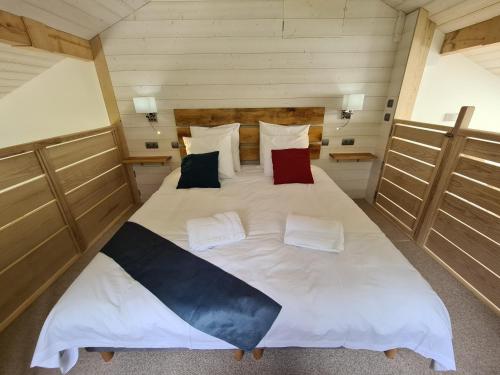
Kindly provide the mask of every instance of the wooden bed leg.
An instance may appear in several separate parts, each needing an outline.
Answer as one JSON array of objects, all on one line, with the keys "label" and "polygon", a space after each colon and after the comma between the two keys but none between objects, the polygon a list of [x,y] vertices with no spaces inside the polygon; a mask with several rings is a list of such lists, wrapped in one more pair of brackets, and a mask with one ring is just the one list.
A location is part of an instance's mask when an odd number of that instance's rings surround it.
[{"label": "wooden bed leg", "polygon": [[243,357],[245,352],[243,351],[245,350],[238,349],[234,351],[234,357],[236,361],[241,361]]},{"label": "wooden bed leg", "polygon": [[110,362],[112,359],[115,353],[113,352],[100,352],[100,354],[104,362]]},{"label": "wooden bed leg", "polygon": [[385,356],[390,359],[394,359],[396,357],[397,353],[397,349],[392,349],[384,351]]},{"label": "wooden bed leg", "polygon": [[263,348],[255,348],[252,352],[254,359],[259,360],[262,358],[264,350]]}]

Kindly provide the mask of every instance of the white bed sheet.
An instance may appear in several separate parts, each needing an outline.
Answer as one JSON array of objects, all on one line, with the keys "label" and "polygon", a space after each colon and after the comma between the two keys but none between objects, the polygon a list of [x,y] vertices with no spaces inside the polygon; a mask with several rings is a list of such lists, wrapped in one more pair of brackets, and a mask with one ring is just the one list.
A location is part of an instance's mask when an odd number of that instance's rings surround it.
[{"label": "white bed sheet", "polygon": [[[273,185],[271,177],[265,177],[260,166],[245,166],[235,178],[222,181],[221,189],[203,189],[175,190],[180,171],[176,170],[167,177],[161,187],[130,219],[187,249],[186,221],[192,218],[208,216],[221,212],[234,210],[239,214],[248,236],[245,240],[196,254],[248,283],[270,296],[283,306],[278,318],[259,346],[264,347],[341,347],[382,351],[394,348],[408,348],[430,359],[435,370],[455,370],[450,319],[446,308],[431,287],[355,203],[318,167],[313,167],[314,185]],[[98,254],[64,294],[49,315],[42,329],[31,366],[58,368],[64,373],[76,365],[79,347],[95,347],[226,349],[234,346],[191,327],[164,305],[150,292],[134,280],[106,255]],[[282,243],[287,213],[333,218],[342,222],[345,230],[345,250],[338,254],[293,247]]]}]

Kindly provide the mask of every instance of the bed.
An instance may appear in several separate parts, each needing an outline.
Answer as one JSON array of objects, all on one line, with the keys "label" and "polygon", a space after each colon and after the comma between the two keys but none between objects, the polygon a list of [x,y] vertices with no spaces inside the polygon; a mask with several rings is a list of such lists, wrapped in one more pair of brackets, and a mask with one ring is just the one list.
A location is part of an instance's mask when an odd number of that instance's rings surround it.
[{"label": "bed", "polygon": [[[430,286],[369,218],[319,167],[311,166],[315,183],[274,185],[272,177],[266,177],[260,165],[244,165],[234,178],[221,180],[221,189],[175,189],[181,173],[179,168],[168,175],[159,189],[129,220],[140,225],[184,249],[188,249],[187,220],[226,211],[237,211],[247,235],[244,240],[195,254],[261,291],[281,305],[282,309],[271,328],[258,345],[259,349],[253,356],[261,357],[263,348],[299,347],[364,349],[394,353],[395,348],[408,348],[431,360],[431,366],[436,370],[455,370],[450,319],[445,306]],[[159,349],[179,348],[192,349],[236,349],[231,344],[193,328],[167,307],[148,290],[132,278],[111,258],[100,252],[66,291],[47,318],[41,332],[31,365],[59,369],[65,374],[77,363],[79,348],[91,348],[103,352],[106,348]],[[189,133],[189,124],[201,123],[213,126],[229,122],[241,122],[240,137],[240,155],[243,162],[254,162],[259,156],[258,119],[289,125],[307,123],[313,124],[309,133],[311,160],[319,157],[324,108],[280,108],[268,109],[175,110],[179,140]],[[286,219],[289,213],[337,219],[344,225],[344,251],[337,254],[295,247],[283,243]],[[181,155],[185,152],[181,142]]]},{"label": "bed", "polygon": [[[176,170],[167,177],[161,188],[129,219],[187,249],[186,219],[228,210],[238,211],[249,237],[240,242],[196,254],[262,291],[280,303],[284,308],[259,347],[306,347],[367,349],[381,351],[396,348],[407,348],[433,360],[434,369],[451,370],[455,369],[450,321],[446,308],[428,284],[379,229],[335,183],[320,168],[312,166],[315,185],[272,185],[272,178],[263,176],[261,166],[245,166],[234,179],[223,180],[221,189],[207,189],[175,190],[180,171]],[[45,321],[33,359],[32,366],[60,368],[64,373],[74,366],[78,357],[78,348],[89,347],[231,349],[229,344],[192,328],[160,302],[146,289],[132,279],[114,261],[99,253],[64,294]],[[345,230],[345,251],[339,254],[302,249],[282,244],[286,216],[290,212],[319,216],[334,216],[343,222]]]}]

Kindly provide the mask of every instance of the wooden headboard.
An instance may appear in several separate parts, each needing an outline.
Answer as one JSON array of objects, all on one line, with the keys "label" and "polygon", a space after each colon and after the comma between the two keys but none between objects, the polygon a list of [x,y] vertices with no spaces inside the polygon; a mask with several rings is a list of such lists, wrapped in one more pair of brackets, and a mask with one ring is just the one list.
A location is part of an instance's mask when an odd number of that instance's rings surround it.
[{"label": "wooden headboard", "polygon": [[324,107],[292,107],[290,108],[241,108],[219,109],[175,109],[174,112],[177,129],[177,134],[180,146],[181,157],[185,156],[186,152],[182,137],[190,136],[190,131],[189,126],[193,125],[210,127],[237,122],[241,124],[240,131],[240,157],[242,162],[250,163],[259,161],[259,121],[283,125],[292,125],[311,124],[309,132],[311,159],[318,159],[320,154],[322,136],[324,119]]}]

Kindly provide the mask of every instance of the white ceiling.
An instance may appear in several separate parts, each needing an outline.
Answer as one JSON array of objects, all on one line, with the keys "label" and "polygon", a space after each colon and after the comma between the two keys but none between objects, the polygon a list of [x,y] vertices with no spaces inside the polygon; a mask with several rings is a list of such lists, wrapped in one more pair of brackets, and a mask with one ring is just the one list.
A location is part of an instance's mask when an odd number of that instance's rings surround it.
[{"label": "white ceiling", "polygon": [[131,14],[134,11],[150,1],[148,0],[0,0],[0,9],[22,16],[29,17],[55,28],[78,36],[86,39],[90,39],[115,23]]},{"label": "white ceiling", "polygon": [[4,96],[22,85],[32,79],[64,58],[60,55],[42,52],[19,47],[13,47],[6,45],[0,43],[0,97]]},{"label": "white ceiling", "polygon": [[445,33],[459,29],[494,17],[500,15],[500,0],[382,0],[387,4],[406,13],[408,13],[422,7],[428,10],[430,15],[430,19],[435,22],[440,30]]},{"label": "white ceiling", "polygon": [[497,75],[500,76],[500,42],[492,45],[482,47],[474,48],[468,51],[463,52],[463,54],[484,68]]}]

